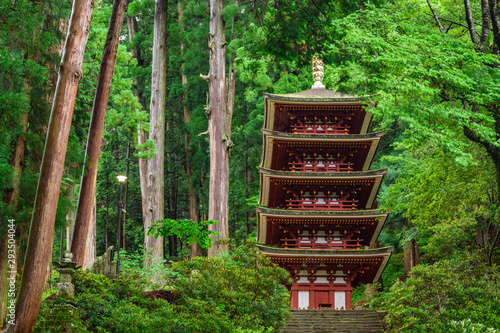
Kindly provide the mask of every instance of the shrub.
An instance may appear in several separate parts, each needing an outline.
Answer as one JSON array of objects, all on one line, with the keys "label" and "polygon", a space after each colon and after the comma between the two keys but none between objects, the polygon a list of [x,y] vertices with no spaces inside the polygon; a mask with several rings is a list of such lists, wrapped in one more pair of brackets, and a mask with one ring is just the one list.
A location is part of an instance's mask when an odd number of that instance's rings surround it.
[{"label": "shrub", "polygon": [[[481,332],[488,332],[487,327],[491,330],[500,330],[500,274],[498,267],[488,267],[477,258],[468,255],[464,255],[456,259],[444,260],[432,265],[420,265],[413,268],[410,277],[404,282],[397,282],[392,288],[386,300],[382,304],[389,312],[386,320],[392,331],[417,332],[473,332],[472,328],[485,327]],[[464,326],[464,330],[459,328]]]},{"label": "shrub", "polygon": [[[264,332],[275,331],[282,326],[289,315],[289,294],[284,284],[289,281],[288,272],[271,264],[268,258],[256,251],[255,243],[249,242],[219,257],[207,258],[198,257],[193,260],[186,260],[165,268],[161,275],[166,277],[169,290],[174,290],[180,297],[170,297],[171,303],[163,299],[154,299],[147,297],[146,291],[150,285],[148,281],[136,266],[130,271],[125,270],[116,280],[110,280],[104,276],[82,271],[77,272],[73,277],[76,293],[75,302],[80,316],[88,331],[97,332],[143,333],[176,332],[228,332]],[[169,292],[162,291],[152,294],[161,295]]]},{"label": "shrub", "polygon": [[249,241],[235,249],[225,256],[208,258],[199,257],[195,259],[176,263],[172,267],[174,271],[178,271],[180,275],[175,285],[175,289],[181,296],[181,302],[195,312],[206,311],[207,307],[211,312],[215,309],[223,312],[232,320],[237,320],[239,326],[243,328],[261,327],[277,328],[283,326],[289,314],[289,292],[283,283],[288,283],[289,275],[285,270],[272,265],[269,258],[256,251],[254,242]]}]

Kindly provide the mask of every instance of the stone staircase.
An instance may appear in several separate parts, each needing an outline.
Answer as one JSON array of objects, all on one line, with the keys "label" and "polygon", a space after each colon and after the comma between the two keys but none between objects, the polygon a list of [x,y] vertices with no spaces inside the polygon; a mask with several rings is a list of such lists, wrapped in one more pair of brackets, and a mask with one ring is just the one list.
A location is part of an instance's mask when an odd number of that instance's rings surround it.
[{"label": "stone staircase", "polygon": [[374,310],[291,310],[293,316],[287,321],[287,326],[282,329],[282,333],[307,333],[311,332],[318,333],[383,333],[384,331],[381,319],[385,315]]}]

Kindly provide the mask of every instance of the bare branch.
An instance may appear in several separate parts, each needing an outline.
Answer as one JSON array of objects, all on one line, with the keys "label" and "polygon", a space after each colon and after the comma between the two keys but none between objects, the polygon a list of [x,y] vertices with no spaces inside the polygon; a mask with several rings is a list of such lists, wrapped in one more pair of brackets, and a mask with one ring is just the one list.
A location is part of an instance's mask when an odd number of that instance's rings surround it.
[{"label": "bare branch", "polygon": [[427,0],[427,3],[429,7],[438,26],[441,32],[446,33],[446,30],[441,23],[438,16],[437,15],[433,7],[430,2],[430,0]]},{"label": "bare branch", "polygon": [[449,23],[453,24],[466,28],[468,31],[468,26],[464,24],[457,22],[447,19],[443,18],[440,18],[440,20],[447,22],[451,22]]}]

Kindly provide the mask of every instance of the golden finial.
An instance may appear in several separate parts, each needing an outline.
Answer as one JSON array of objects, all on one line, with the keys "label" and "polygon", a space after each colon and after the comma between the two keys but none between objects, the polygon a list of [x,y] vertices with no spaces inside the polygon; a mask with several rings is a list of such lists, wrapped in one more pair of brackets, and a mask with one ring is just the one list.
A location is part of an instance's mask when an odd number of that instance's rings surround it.
[{"label": "golden finial", "polygon": [[325,87],[322,83],[322,81],[324,77],[324,67],[322,59],[321,59],[316,55],[314,55],[312,60],[313,74],[313,79],[315,82],[313,86],[312,87],[313,89],[320,88],[325,88]]}]

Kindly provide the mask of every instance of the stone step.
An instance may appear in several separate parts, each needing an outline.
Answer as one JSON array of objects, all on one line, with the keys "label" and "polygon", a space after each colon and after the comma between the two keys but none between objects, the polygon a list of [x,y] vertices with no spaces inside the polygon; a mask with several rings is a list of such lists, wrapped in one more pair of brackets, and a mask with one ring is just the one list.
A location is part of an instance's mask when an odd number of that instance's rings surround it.
[{"label": "stone step", "polygon": [[282,329],[283,333],[307,333],[311,332],[318,333],[384,333],[381,319],[386,313],[379,313],[374,310],[291,310],[292,316],[287,322],[287,326]]}]

